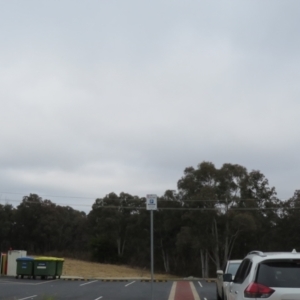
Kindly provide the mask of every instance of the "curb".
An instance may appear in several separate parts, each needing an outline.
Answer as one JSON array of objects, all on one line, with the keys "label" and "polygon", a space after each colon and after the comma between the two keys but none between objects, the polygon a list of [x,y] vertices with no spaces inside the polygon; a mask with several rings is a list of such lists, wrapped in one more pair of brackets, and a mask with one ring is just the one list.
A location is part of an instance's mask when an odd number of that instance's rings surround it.
[{"label": "curb", "polygon": [[61,280],[68,281],[89,281],[93,279],[78,278],[61,278]]},{"label": "curb", "polygon": [[[77,277],[79,278],[73,277],[75,278],[69,277],[70,278],[66,277],[67,278],[60,278],[60,280],[69,281],[89,281],[96,280],[104,282],[127,282],[131,280],[134,280],[142,282],[151,282],[151,279],[131,278],[124,279],[120,278],[111,279],[105,278],[85,278]],[[214,279],[192,278],[179,278],[181,279],[174,278],[170,278],[168,279],[153,279],[153,282],[159,283],[163,282],[174,281],[200,281],[200,280],[204,281],[208,283],[214,283],[217,281]]]},{"label": "curb", "polygon": [[[145,279],[139,278],[110,278],[112,279],[106,278],[91,278],[75,277],[69,276],[71,277],[66,277],[56,278],[56,280],[69,281],[91,281],[96,280],[104,282],[128,282],[133,280],[143,282],[151,282],[151,278],[143,278]],[[215,283],[217,279],[211,278],[206,279],[202,278],[169,278],[165,279],[153,279],[153,282],[158,283],[173,281],[204,281],[208,283]],[[0,275],[0,279],[15,279],[15,277],[13,276]]]},{"label": "curb", "polygon": [[210,280],[208,279],[207,278],[206,282],[211,283],[215,283],[216,281],[217,280],[211,279]]},{"label": "curb", "polygon": [[[108,279],[90,278],[61,278],[61,280],[68,281],[89,281],[96,280],[104,282],[127,282],[130,280],[126,279]],[[135,280],[140,280],[140,282],[151,282],[151,279],[137,279]],[[153,282],[168,282],[168,280],[153,280]],[[134,280],[133,278],[132,280]]]},{"label": "curb", "polygon": [[[153,282],[168,282],[168,280],[153,280]],[[151,278],[150,280],[148,279],[144,279],[146,280],[140,280],[140,282],[151,282]]]},{"label": "curb", "polygon": [[99,279],[103,282],[128,282],[128,280],[126,279]]}]

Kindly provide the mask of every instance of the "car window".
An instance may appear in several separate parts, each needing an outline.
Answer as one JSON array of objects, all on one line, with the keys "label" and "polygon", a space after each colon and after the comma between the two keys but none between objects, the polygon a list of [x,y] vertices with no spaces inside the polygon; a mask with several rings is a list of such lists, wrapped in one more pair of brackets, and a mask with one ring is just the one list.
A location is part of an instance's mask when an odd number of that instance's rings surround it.
[{"label": "car window", "polygon": [[227,273],[229,273],[233,275],[234,277],[236,273],[238,268],[239,268],[240,264],[241,263],[230,263],[228,267]]},{"label": "car window", "polygon": [[243,283],[244,279],[246,278],[250,271],[252,264],[252,262],[248,259],[244,259],[238,269],[235,276],[234,281],[236,283]]},{"label": "car window", "polygon": [[277,261],[269,261],[261,263],[259,266],[256,278],[256,282],[269,287],[297,288],[300,288],[300,260]]}]

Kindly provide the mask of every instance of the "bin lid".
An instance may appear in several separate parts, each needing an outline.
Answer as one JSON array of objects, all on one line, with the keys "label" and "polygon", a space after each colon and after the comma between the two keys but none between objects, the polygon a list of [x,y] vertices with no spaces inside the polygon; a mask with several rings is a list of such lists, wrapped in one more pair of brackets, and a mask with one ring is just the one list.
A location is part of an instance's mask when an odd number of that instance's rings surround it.
[{"label": "bin lid", "polygon": [[[64,258],[50,257],[46,257],[49,258],[52,260],[59,261],[64,261]],[[44,258],[43,256],[42,258]]]},{"label": "bin lid", "polygon": [[20,257],[22,258],[17,258],[16,261],[32,261],[35,259],[31,257]]},{"label": "bin lid", "polygon": [[34,259],[34,260],[43,261],[56,261],[56,258],[52,257],[37,257],[35,258]]},{"label": "bin lid", "polygon": [[57,261],[64,261],[64,258],[56,258]]}]

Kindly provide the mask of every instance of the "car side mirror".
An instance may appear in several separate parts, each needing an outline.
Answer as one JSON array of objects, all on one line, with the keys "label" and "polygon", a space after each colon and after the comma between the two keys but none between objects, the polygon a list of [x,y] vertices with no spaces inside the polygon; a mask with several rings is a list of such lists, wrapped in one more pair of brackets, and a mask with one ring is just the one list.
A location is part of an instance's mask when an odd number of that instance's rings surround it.
[{"label": "car side mirror", "polygon": [[225,282],[229,282],[233,281],[233,277],[232,274],[228,273],[227,273],[223,275],[223,281]]}]

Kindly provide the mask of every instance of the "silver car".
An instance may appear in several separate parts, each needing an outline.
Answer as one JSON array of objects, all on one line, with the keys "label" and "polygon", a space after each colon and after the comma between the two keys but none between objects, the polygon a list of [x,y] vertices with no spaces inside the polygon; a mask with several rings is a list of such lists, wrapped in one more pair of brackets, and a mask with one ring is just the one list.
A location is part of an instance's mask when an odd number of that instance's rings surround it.
[{"label": "silver car", "polygon": [[234,280],[228,285],[228,300],[262,299],[275,300],[300,300],[300,254],[294,250],[291,252],[282,252],[264,253],[260,251],[252,251],[245,257],[236,273]]},{"label": "silver car", "polygon": [[224,270],[217,270],[216,289],[217,296],[217,300],[227,300],[228,298],[228,288],[229,282],[233,280],[237,270],[242,260],[228,260]]}]

